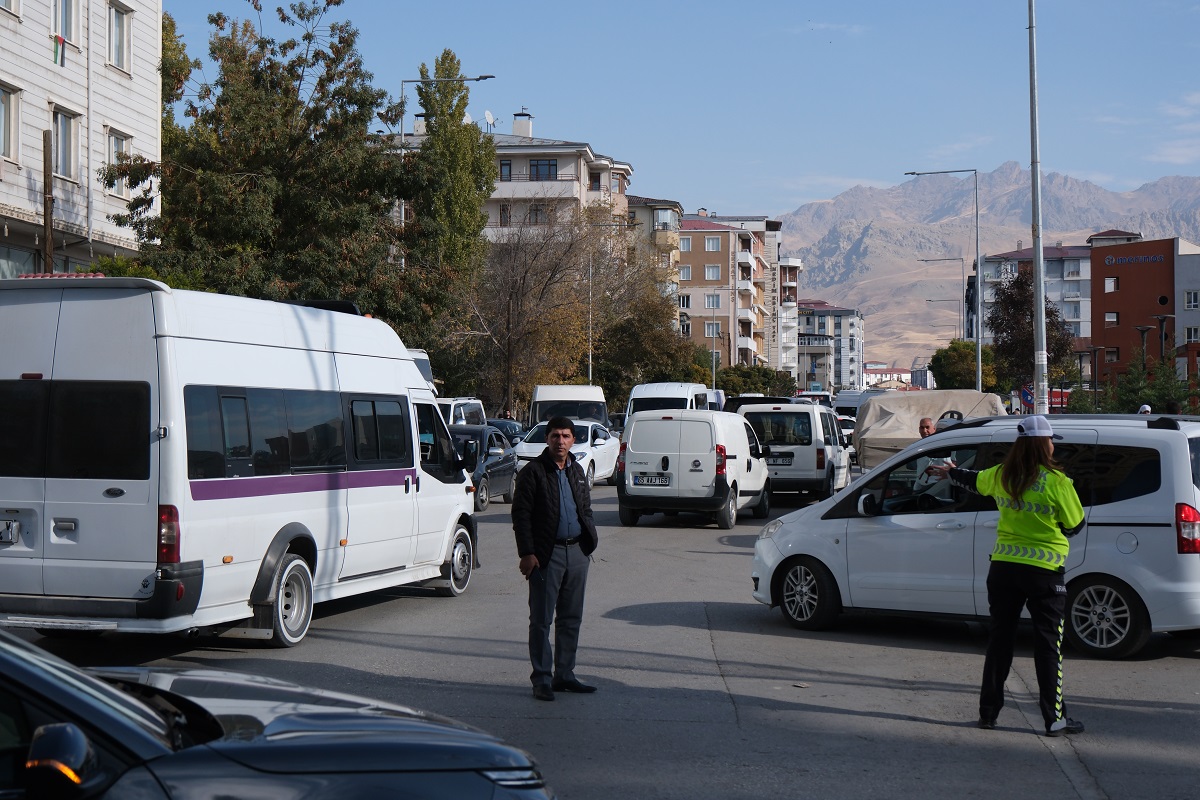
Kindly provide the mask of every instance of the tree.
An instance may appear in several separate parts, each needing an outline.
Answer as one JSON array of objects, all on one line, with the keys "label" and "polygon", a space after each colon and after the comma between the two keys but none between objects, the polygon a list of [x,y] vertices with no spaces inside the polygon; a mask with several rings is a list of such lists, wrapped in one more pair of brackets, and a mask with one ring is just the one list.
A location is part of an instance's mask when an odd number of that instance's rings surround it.
[{"label": "tree", "polygon": [[790,373],[777,371],[765,366],[739,364],[718,370],[717,388],[725,390],[728,394],[735,396],[751,392],[775,396],[795,396],[797,389],[796,379]]},{"label": "tree", "polygon": [[[939,389],[974,389],[976,385],[976,346],[974,342],[956,338],[945,348],[939,349],[930,360],[929,367]],[[996,377],[994,364],[993,347],[985,344],[982,348],[982,381],[983,391],[989,392],[996,391]]]},{"label": "tree", "polygon": [[[198,271],[205,285],[221,292],[274,299],[344,298],[382,316],[394,315],[400,285],[398,264],[388,258],[399,234],[391,213],[405,183],[404,162],[387,152],[385,135],[370,132],[377,117],[387,123],[399,118],[400,107],[374,86],[357,50],[358,32],[348,23],[326,21],[326,14],[342,0],[278,8],[279,23],[297,34],[281,41],[268,37],[251,25],[213,13],[209,53],[219,72],[215,82],[199,86],[195,99],[184,102],[192,124],[184,130],[164,125],[163,158],[157,165],[135,158],[106,169],[102,175],[109,185],[124,178],[146,186],[117,221],[136,230],[141,250],[138,259],[169,281],[175,276]],[[177,96],[193,64],[180,53],[178,38],[164,30],[164,101]],[[161,212],[152,203],[156,175]],[[261,14],[259,0],[250,3]]]},{"label": "tree", "polygon": [[[1032,380],[1034,350],[1033,277],[1031,269],[1020,269],[997,289],[995,302],[987,315],[986,322],[993,335],[993,353],[998,388],[1009,389],[1020,387]],[[1048,300],[1045,300],[1046,342],[1048,357],[1047,380],[1053,382],[1071,373],[1073,365],[1073,336],[1062,320],[1058,308]]]},{"label": "tree", "polygon": [[402,240],[406,253],[402,301],[402,335],[406,341],[428,343],[433,321],[464,306],[463,288],[475,287],[489,245],[483,235],[488,217],[482,206],[492,193],[498,172],[492,137],[470,122],[464,122],[469,94],[458,57],[447,48],[435,61],[432,74],[424,63],[420,68],[421,83],[417,83],[417,94],[425,116],[426,135],[415,152],[404,156],[410,171],[404,195],[412,214],[412,221],[405,220]]}]

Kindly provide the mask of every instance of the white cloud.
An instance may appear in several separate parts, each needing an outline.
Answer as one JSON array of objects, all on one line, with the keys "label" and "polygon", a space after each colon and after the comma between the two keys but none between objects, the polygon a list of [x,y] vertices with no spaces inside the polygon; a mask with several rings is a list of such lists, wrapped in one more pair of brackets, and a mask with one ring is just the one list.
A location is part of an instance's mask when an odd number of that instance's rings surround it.
[{"label": "white cloud", "polygon": [[1172,103],[1163,103],[1160,109],[1168,116],[1182,118],[1189,118],[1197,115],[1200,111],[1200,92],[1191,92],[1182,96],[1178,102]]},{"label": "white cloud", "polygon": [[1177,165],[1188,165],[1200,162],[1200,139],[1184,139],[1160,143],[1153,153],[1146,155],[1146,160]]},{"label": "white cloud", "polygon": [[860,35],[866,31],[865,26],[854,24],[830,23],[812,22],[809,26],[809,30],[827,31],[837,33],[845,33],[849,35]]},{"label": "white cloud", "polygon": [[969,153],[990,144],[995,138],[990,136],[978,136],[971,139],[939,145],[927,151],[927,159],[935,163],[950,160],[964,154]]}]

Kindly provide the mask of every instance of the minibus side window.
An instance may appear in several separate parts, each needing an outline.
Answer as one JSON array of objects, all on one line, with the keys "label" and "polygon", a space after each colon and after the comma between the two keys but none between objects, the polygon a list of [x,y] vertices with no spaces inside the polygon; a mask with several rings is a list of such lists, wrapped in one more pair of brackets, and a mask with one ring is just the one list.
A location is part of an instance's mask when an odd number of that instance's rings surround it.
[{"label": "minibus side window", "polygon": [[16,381],[0,381],[0,477],[43,477],[45,472],[45,442],[49,392],[49,383],[45,381],[20,380]]},{"label": "minibus side window", "polygon": [[389,468],[414,466],[409,441],[411,437],[406,404],[399,400],[371,399],[353,399],[350,404],[355,462],[390,462],[386,465],[376,464],[365,464],[362,468],[378,468],[382,466]]},{"label": "minibus side window", "polygon": [[225,477],[222,436],[216,387],[188,385],[184,389],[187,459],[189,480]]},{"label": "minibus side window", "polygon": [[252,463],[254,476],[289,474],[290,469],[290,451],[283,390],[271,389],[248,389],[246,394],[249,407]]},{"label": "minibus side window", "polygon": [[416,402],[415,406],[420,443],[421,465],[424,471],[443,482],[450,483],[463,481],[462,471],[455,468],[457,453],[448,431],[438,412],[431,403]]},{"label": "minibus side window", "polygon": [[292,470],[300,471],[321,470],[344,468],[346,464],[346,457],[340,396],[336,393],[298,390],[285,391]]}]

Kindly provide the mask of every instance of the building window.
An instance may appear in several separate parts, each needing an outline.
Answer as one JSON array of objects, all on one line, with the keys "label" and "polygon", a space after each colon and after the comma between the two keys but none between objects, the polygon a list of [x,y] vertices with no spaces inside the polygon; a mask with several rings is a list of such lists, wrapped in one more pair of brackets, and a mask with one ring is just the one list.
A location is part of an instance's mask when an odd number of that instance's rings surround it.
[{"label": "building window", "polygon": [[53,114],[54,148],[53,157],[54,173],[59,176],[71,179],[77,179],[76,168],[77,163],[76,154],[76,116],[56,107]]},{"label": "building window", "polygon": [[1104,319],[1104,327],[1116,327],[1119,323],[1119,312],[1105,312]]},{"label": "building window", "polygon": [[557,180],[557,159],[530,159],[529,181],[550,181]]},{"label": "building window", "polygon": [[1200,327],[1188,327],[1184,330],[1186,331],[1186,343],[1190,344],[1200,342]]},{"label": "building window", "polygon": [[499,163],[499,180],[503,182],[511,181],[511,160],[501,160]]},{"label": "building window", "polygon": [[1118,291],[1118,277],[1106,277],[1104,280],[1104,289],[1105,293],[1109,293]]},{"label": "building window", "polygon": [[680,333],[682,337],[686,338],[690,338],[691,334],[691,325],[690,320],[680,320]]},{"label": "building window", "polygon": [[0,157],[14,160],[16,151],[16,137],[17,127],[16,116],[18,101],[18,93],[0,84]]},{"label": "building window", "polygon": [[1200,291],[1185,291],[1185,309],[1190,310],[1200,309]]},{"label": "building window", "polygon": [[679,302],[679,309],[691,309],[690,295],[685,294],[681,294],[678,298]]},{"label": "building window", "polygon": [[721,334],[721,322],[705,322],[705,338],[718,338]]},{"label": "building window", "polygon": [[705,309],[718,309],[721,307],[719,294],[705,294]]},{"label": "building window", "polygon": [[1104,359],[1105,363],[1115,363],[1120,360],[1119,353],[1119,348],[1110,348],[1105,350],[1105,357]]},{"label": "building window", "polygon": [[705,270],[705,280],[710,281],[716,281],[720,279],[720,265],[714,264],[706,264],[704,268]]},{"label": "building window", "polygon": [[691,271],[692,271],[691,265],[679,265],[679,281],[692,281],[692,276]]},{"label": "building window", "polygon": [[130,72],[131,34],[131,25],[132,13],[128,8],[111,2],[109,8],[109,23],[108,27],[109,39],[108,56],[110,64],[126,72]]},{"label": "building window", "polygon": [[501,204],[500,209],[500,216],[499,223],[501,227],[507,227],[511,225],[511,206],[508,204]]},{"label": "building window", "polygon": [[0,0],[0,9],[2,9],[11,12],[16,13],[15,4],[16,0]]},{"label": "building window", "polygon": [[601,174],[597,172],[591,172],[589,175],[589,191],[601,191]]},{"label": "building window", "polygon": [[77,38],[78,0],[54,0],[53,15],[54,33],[60,36],[66,41],[75,42]]},{"label": "building window", "polygon": [[679,246],[680,252],[692,252],[691,243],[691,237],[683,236],[685,237],[680,237],[680,242]]},{"label": "building window", "polygon": [[705,251],[710,252],[720,251],[720,237],[716,236],[705,236]]},{"label": "building window", "polygon": [[[119,156],[122,154],[127,157],[131,154],[131,138],[125,134],[110,129],[108,136],[108,164],[113,165],[119,164]],[[122,179],[115,184],[109,191],[114,194],[127,198],[130,194],[130,187],[126,180]]]},{"label": "building window", "polygon": [[545,206],[541,204],[534,204],[530,206],[528,217],[528,222],[532,224],[545,224],[549,223],[549,215]]}]

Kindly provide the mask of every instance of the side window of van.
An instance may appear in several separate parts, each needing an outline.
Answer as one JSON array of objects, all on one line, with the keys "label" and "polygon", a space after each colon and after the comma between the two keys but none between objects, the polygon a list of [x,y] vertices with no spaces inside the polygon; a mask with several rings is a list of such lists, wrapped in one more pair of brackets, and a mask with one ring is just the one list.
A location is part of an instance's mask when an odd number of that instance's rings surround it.
[{"label": "side window of van", "polygon": [[[1055,443],[1053,458],[1067,476],[1071,478],[1082,505],[1086,507],[1111,502],[1114,490],[1123,479],[1131,477],[1130,472],[1120,460],[1133,451],[1144,454],[1140,457],[1133,456],[1130,465],[1135,465],[1135,470],[1145,462],[1147,453],[1152,455],[1153,461],[1145,475],[1132,475],[1133,480],[1145,479],[1154,485],[1148,492],[1140,491],[1136,494],[1128,494],[1134,488],[1132,483],[1118,492],[1118,500],[1157,490],[1159,483],[1158,453],[1153,449],[1101,446],[1098,451],[1095,445],[1060,441]],[[996,442],[989,448],[986,464],[978,468],[982,470],[1003,462],[1011,447],[1011,443]],[[1109,453],[1103,460],[1110,461],[1114,457],[1118,458],[1118,463],[1102,465],[1102,452]]]},{"label": "side window of van", "polygon": [[246,390],[250,420],[251,454],[254,476],[289,474],[291,468],[289,440],[283,390],[275,389],[250,389]]},{"label": "side window of van", "polygon": [[[368,399],[356,399],[351,402],[351,415],[353,427],[353,449],[355,462],[392,462],[386,466],[414,466],[409,445],[409,427],[407,419],[407,405],[398,400]],[[379,468],[380,464],[363,464],[363,468]]]},{"label": "side window of van", "polygon": [[421,466],[424,471],[439,480],[448,483],[455,483],[463,480],[462,471],[454,468],[458,458],[453,441],[439,413],[432,404],[421,402],[414,403],[419,437]]},{"label": "side window of van", "polygon": [[319,392],[295,390],[284,391],[287,413],[292,469],[298,471],[317,471],[346,466],[346,457],[340,396],[334,392]]},{"label": "side window of van", "polygon": [[[1091,478],[1092,505],[1100,505],[1117,502],[1154,493],[1161,487],[1161,458],[1157,449],[1126,446],[1106,445],[1101,444],[1096,448],[1094,474]],[[1076,485],[1082,501],[1084,494],[1079,485],[1080,481],[1076,478]],[[1059,451],[1056,445],[1056,458]]]},{"label": "side window of van", "polygon": [[147,480],[150,472],[150,386],[143,382],[77,381],[52,381],[50,391],[48,422],[46,478],[86,479]]},{"label": "side window of van", "polygon": [[188,480],[220,478],[225,476],[224,448],[217,391],[215,387],[189,385],[184,388]]},{"label": "side window of van", "polygon": [[466,424],[477,425],[485,425],[487,422],[481,403],[470,403],[463,406],[463,414]]}]

